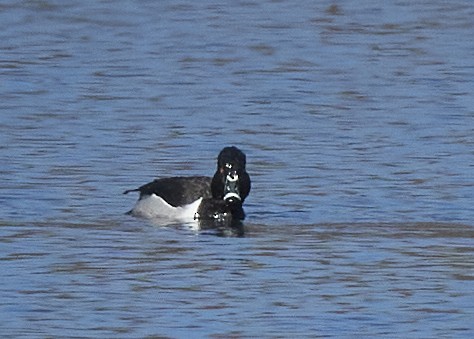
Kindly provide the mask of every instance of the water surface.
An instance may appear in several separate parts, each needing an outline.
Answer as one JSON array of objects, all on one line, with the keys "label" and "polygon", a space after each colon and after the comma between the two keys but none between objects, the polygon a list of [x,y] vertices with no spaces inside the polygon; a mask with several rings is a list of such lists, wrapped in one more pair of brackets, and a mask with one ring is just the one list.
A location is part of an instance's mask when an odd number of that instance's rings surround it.
[{"label": "water surface", "polygon": [[[464,0],[381,3],[377,1],[324,3],[309,1],[216,2],[166,1],[10,1],[0,4],[0,258],[3,270],[0,291],[0,334],[13,337],[317,337],[470,337],[474,335],[473,233],[474,161],[473,61],[474,5]],[[137,198],[120,192],[165,175],[212,175],[220,148],[234,144],[246,152],[253,185],[246,206],[245,236],[211,230],[196,231],[184,225],[161,225],[123,215]]]}]

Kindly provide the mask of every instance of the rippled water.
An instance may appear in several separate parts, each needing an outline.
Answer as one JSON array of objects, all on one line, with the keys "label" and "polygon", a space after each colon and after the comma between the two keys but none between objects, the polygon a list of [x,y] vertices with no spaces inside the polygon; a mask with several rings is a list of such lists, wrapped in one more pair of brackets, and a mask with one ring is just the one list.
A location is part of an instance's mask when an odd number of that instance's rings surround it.
[{"label": "rippled water", "polygon": [[[474,208],[474,83],[474,39],[474,5],[470,1],[364,2],[263,1],[259,2],[167,1],[11,1],[0,3],[0,261],[3,269],[0,288],[1,335],[13,337],[384,337],[449,338],[474,336]],[[124,215],[137,198],[120,194],[155,177],[173,175],[212,175],[218,150],[233,143],[246,151],[253,189],[246,203],[247,218],[243,238],[212,230],[195,231],[183,225],[163,226]]]},{"label": "rippled water", "polygon": [[472,333],[473,289],[472,239],[474,235],[473,227],[447,224],[333,224],[284,226],[249,224],[245,238],[225,238],[167,228],[158,228],[132,222],[116,220],[100,224],[39,223],[32,225],[2,225],[2,257],[2,318],[10,320],[1,324],[2,333],[28,336],[79,337],[152,337],[156,336],[185,337],[312,337],[393,336],[422,338],[437,337],[469,337]]}]

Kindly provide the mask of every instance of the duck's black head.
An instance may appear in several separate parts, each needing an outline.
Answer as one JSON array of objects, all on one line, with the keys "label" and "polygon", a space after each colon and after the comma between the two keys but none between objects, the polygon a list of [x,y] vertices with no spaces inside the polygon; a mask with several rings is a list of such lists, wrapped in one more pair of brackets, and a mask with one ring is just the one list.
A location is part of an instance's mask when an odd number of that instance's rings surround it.
[{"label": "duck's black head", "polygon": [[212,195],[214,199],[224,200],[231,210],[241,210],[243,202],[250,192],[251,184],[250,178],[246,170],[246,155],[236,147],[232,146],[233,147],[226,147],[219,153],[217,161],[217,169],[212,180],[211,187]]}]

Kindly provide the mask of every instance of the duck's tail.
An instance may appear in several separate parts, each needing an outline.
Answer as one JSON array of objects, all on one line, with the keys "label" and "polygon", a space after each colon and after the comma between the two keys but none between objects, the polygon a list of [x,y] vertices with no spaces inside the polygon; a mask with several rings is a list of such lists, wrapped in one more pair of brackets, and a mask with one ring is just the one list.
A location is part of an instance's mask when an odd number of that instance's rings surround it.
[{"label": "duck's tail", "polygon": [[137,188],[138,189],[133,189],[124,191],[123,194],[127,194],[131,192],[138,192],[141,190]]}]

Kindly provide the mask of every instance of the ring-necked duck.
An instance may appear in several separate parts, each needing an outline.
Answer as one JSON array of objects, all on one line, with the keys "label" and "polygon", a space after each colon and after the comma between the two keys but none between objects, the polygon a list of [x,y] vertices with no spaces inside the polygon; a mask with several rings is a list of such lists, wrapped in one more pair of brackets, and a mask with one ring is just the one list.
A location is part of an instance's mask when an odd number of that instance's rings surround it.
[{"label": "ring-necked duck", "polygon": [[182,220],[207,220],[230,221],[243,220],[245,216],[242,205],[250,191],[251,185],[250,177],[246,171],[246,155],[235,146],[223,148],[217,159],[217,169],[213,177],[198,176],[188,177],[170,177],[157,179],[136,189],[124,191],[124,194],[136,191],[140,193],[139,199],[134,207],[129,213],[136,216],[141,216],[150,218],[159,217]]}]

